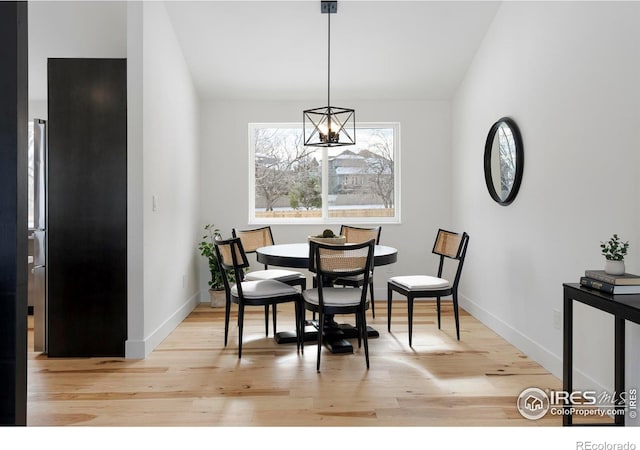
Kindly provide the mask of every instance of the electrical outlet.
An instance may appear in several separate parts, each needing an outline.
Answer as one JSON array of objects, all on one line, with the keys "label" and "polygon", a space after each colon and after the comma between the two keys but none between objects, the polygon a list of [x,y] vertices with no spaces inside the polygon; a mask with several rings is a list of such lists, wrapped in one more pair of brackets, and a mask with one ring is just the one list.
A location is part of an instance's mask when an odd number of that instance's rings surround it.
[{"label": "electrical outlet", "polygon": [[152,195],[152,211],[155,212],[156,212],[158,208],[158,204],[156,195]]},{"label": "electrical outlet", "polygon": [[553,311],[553,327],[558,330],[561,329],[562,323],[561,317],[561,313],[559,310],[555,309]]}]

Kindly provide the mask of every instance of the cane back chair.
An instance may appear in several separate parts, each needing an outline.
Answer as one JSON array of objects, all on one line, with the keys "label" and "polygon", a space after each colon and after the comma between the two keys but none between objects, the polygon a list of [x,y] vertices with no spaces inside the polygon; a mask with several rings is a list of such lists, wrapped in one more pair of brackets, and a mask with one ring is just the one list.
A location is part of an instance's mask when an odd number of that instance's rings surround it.
[{"label": "cane back chair", "polygon": [[[413,316],[413,304],[415,298],[436,298],[437,304],[437,310],[438,330],[441,325],[441,297],[452,295],[457,340],[461,339],[460,334],[458,304],[458,286],[460,279],[469,240],[469,236],[466,232],[460,233],[439,229],[436,238],[432,252],[439,256],[438,276],[420,275],[396,276],[389,279],[387,285],[388,331],[391,332],[392,291],[399,293],[407,298],[408,316],[409,346],[412,346]],[[453,282],[442,278],[445,260],[457,260],[457,266]]]},{"label": "cane back chair", "polygon": [[[305,325],[305,309],[318,314],[318,321],[314,323],[317,330],[317,370],[320,371],[320,365],[322,344],[325,337],[325,319],[326,315],[345,314],[355,314],[358,333],[358,347],[364,341],[366,367],[369,368],[369,356],[366,317],[365,313],[369,306],[366,287],[357,287],[348,289],[332,287],[331,280],[342,277],[363,275],[364,286],[367,286],[374,253],[375,240],[371,240],[366,242],[354,244],[333,245],[310,241],[309,270],[315,273],[318,280],[323,280],[314,288],[303,291],[303,309],[300,316],[299,330]],[[300,339],[300,345],[303,352],[304,346],[304,339]]]},{"label": "cane back chair", "polygon": [[[265,263],[264,270],[254,270],[246,273],[244,278],[246,281],[267,280],[276,280],[292,286],[300,286],[300,293],[306,288],[306,277],[302,272],[283,269],[270,269]],[[274,245],[274,241],[272,231],[270,226],[260,227],[260,228],[241,230],[234,228],[232,230],[232,236],[241,239],[244,250],[246,254],[256,253],[257,248]],[[275,336],[276,333],[277,319],[277,305],[273,303],[272,308],[273,332]],[[270,304],[265,305],[265,331],[268,336],[269,321],[268,317]]]},{"label": "cane back chair", "polygon": [[[360,243],[368,241],[372,239],[375,240],[375,244],[378,245],[380,240],[381,227],[366,228],[343,225],[341,226],[340,235],[346,236],[346,243]],[[357,287],[363,287],[364,276],[360,275],[359,276],[343,277],[339,278],[334,281],[334,285],[339,285]],[[372,317],[375,318],[375,312],[373,276],[374,265],[372,263],[368,286],[370,294]]]},{"label": "cane back chair", "polygon": [[[242,351],[244,316],[244,310],[246,306],[265,306],[288,302],[295,302],[296,343],[300,350],[301,334],[299,329],[301,310],[301,295],[295,288],[280,281],[268,279],[248,281],[244,279],[244,270],[250,266],[240,238],[233,238],[224,240],[218,236],[214,241],[215,250],[221,270],[226,293],[225,326],[225,333],[224,342],[227,346],[231,302],[238,304],[238,323],[239,331],[238,358],[242,357]],[[226,271],[234,271],[236,283],[231,285]]]}]

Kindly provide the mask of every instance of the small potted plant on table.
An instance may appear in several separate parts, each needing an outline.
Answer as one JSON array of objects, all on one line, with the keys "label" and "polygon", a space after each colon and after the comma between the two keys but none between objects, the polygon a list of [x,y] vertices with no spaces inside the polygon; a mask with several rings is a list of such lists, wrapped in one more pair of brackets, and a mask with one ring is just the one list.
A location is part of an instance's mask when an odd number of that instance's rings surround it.
[{"label": "small potted plant on table", "polygon": [[346,236],[338,236],[334,234],[332,230],[328,229],[325,229],[322,234],[318,235],[314,235],[308,236],[308,240],[318,242],[332,244],[344,244],[346,241]]},{"label": "small potted plant on table", "polygon": [[626,256],[629,246],[628,241],[622,242],[617,234],[615,234],[606,242],[601,242],[600,248],[601,246],[602,255],[606,257],[605,272],[612,275],[621,275],[625,273],[624,257]]}]

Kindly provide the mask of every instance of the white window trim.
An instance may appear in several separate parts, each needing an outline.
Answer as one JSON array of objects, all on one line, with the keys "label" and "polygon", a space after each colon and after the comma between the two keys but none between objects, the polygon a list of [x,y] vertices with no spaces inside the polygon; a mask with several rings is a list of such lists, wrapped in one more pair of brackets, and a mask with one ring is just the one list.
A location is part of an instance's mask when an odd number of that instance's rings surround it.
[{"label": "white window trim", "polygon": [[[401,224],[401,151],[401,131],[399,122],[364,122],[356,123],[356,128],[394,128],[394,146],[393,150],[394,160],[394,209],[395,215],[391,217],[338,217],[332,218],[328,216],[328,203],[325,196],[328,191],[328,164],[322,164],[322,186],[323,202],[321,218],[255,218],[255,153],[254,132],[255,128],[302,128],[302,123],[248,123],[249,178],[248,225],[271,225],[336,224],[341,224],[347,222],[351,224],[369,224],[374,223]],[[327,161],[327,150],[323,148],[323,160]]]}]

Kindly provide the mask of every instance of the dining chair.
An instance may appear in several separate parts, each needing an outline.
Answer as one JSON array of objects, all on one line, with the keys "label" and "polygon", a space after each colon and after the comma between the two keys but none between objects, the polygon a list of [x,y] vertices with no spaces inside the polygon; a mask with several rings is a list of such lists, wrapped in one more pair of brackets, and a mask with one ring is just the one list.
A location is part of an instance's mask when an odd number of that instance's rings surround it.
[{"label": "dining chair", "polygon": [[[346,238],[346,243],[358,243],[365,242],[372,239],[375,240],[375,244],[378,245],[380,240],[381,228],[380,226],[369,228],[357,227],[345,225],[341,225],[340,235],[347,237]],[[362,287],[364,282],[364,275],[357,275],[359,276],[342,277],[335,280],[333,285],[338,285],[356,287]],[[374,266],[372,263],[368,286],[370,294],[372,317],[375,318],[375,311],[373,278],[373,270]]]},{"label": "dining chair", "polygon": [[[299,350],[301,346],[300,320],[301,310],[301,294],[294,287],[279,281],[270,279],[248,280],[244,279],[244,270],[250,266],[240,238],[233,238],[225,240],[218,236],[214,241],[215,249],[222,273],[226,293],[225,326],[224,345],[227,346],[231,302],[238,304],[238,319],[239,335],[238,358],[241,358],[242,351],[244,316],[244,310],[246,306],[265,306],[288,302],[295,302],[296,343]],[[231,285],[226,271],[234,271],[236,283]]]},{"label": "dining chair", "polygon": [[[458,288],[469,240],[469,236],[466,232],[460,233],[439,229],[431,252],[439,256],[439,264],[436,276],[424,275],[415,275],[397,276],[389,278],[387,288],[388,331],[391,332],[392,291],[398,292],[407,298],[408,316],[409,346],[412,346],[413,316],[413,304],[415,298],[436,298],[437,304],[437,310],[438,330],[441,325],[441,297],[452,295],[457,337],[460,341],[458,302]],[[458,261],[453,283],[442,277],[445,260]]]},{"label": "dining chair", "polygon": [[[247,272],[244,278],[246,281],[267,280],[276,280],[292,286],[300,286],[300,293],[306,288],[306,277],[302,272],[283,269],[269,269],[266,263],[263,270],[255,270]],[[270,226],[260,227],[260,228],[241,230],[234,228],[232,230],[232,236],[240,238],[242,242],[245,253],[255,253],[258,248],[274,245],[274,241],[272,231]],[[273,331],[275,336],[277,321],[277,307],[274,303],[272,309]],[[265,305],[265,330],[267,336],[268,334],[268,328],[269,304]]]},{"label": "dining chair", "polygon": [[[364,279],[364,286],[368,286],[368,280],[371,274],[370,270],[374,256],[375,240],[353,244],[346,244],[337,246],[313,241],[310,242],[309,270],[317,275],[317,280],[327,280],[327,282],[318,282],[316,287],[304,290],[302,294],[303,303],[298,330],[303,329],[305,322],[305,311],[308,310],[318,314],[318,322],[313,322],[317,330],[317,371],[320,371],[321,349],[326,336],[325,317],[329,315],[342,314],[355,314],[359,349],[364,341],[366,367],[369,369],[369,356],[366,317],[365,313],[369,306],[367,299],[367,289],[363,287],[358,287],[347,289],[333,287],[331,281],[341,277],[362,275]],[[304,339],[300,339],[300,345],[304,352]]]}]

